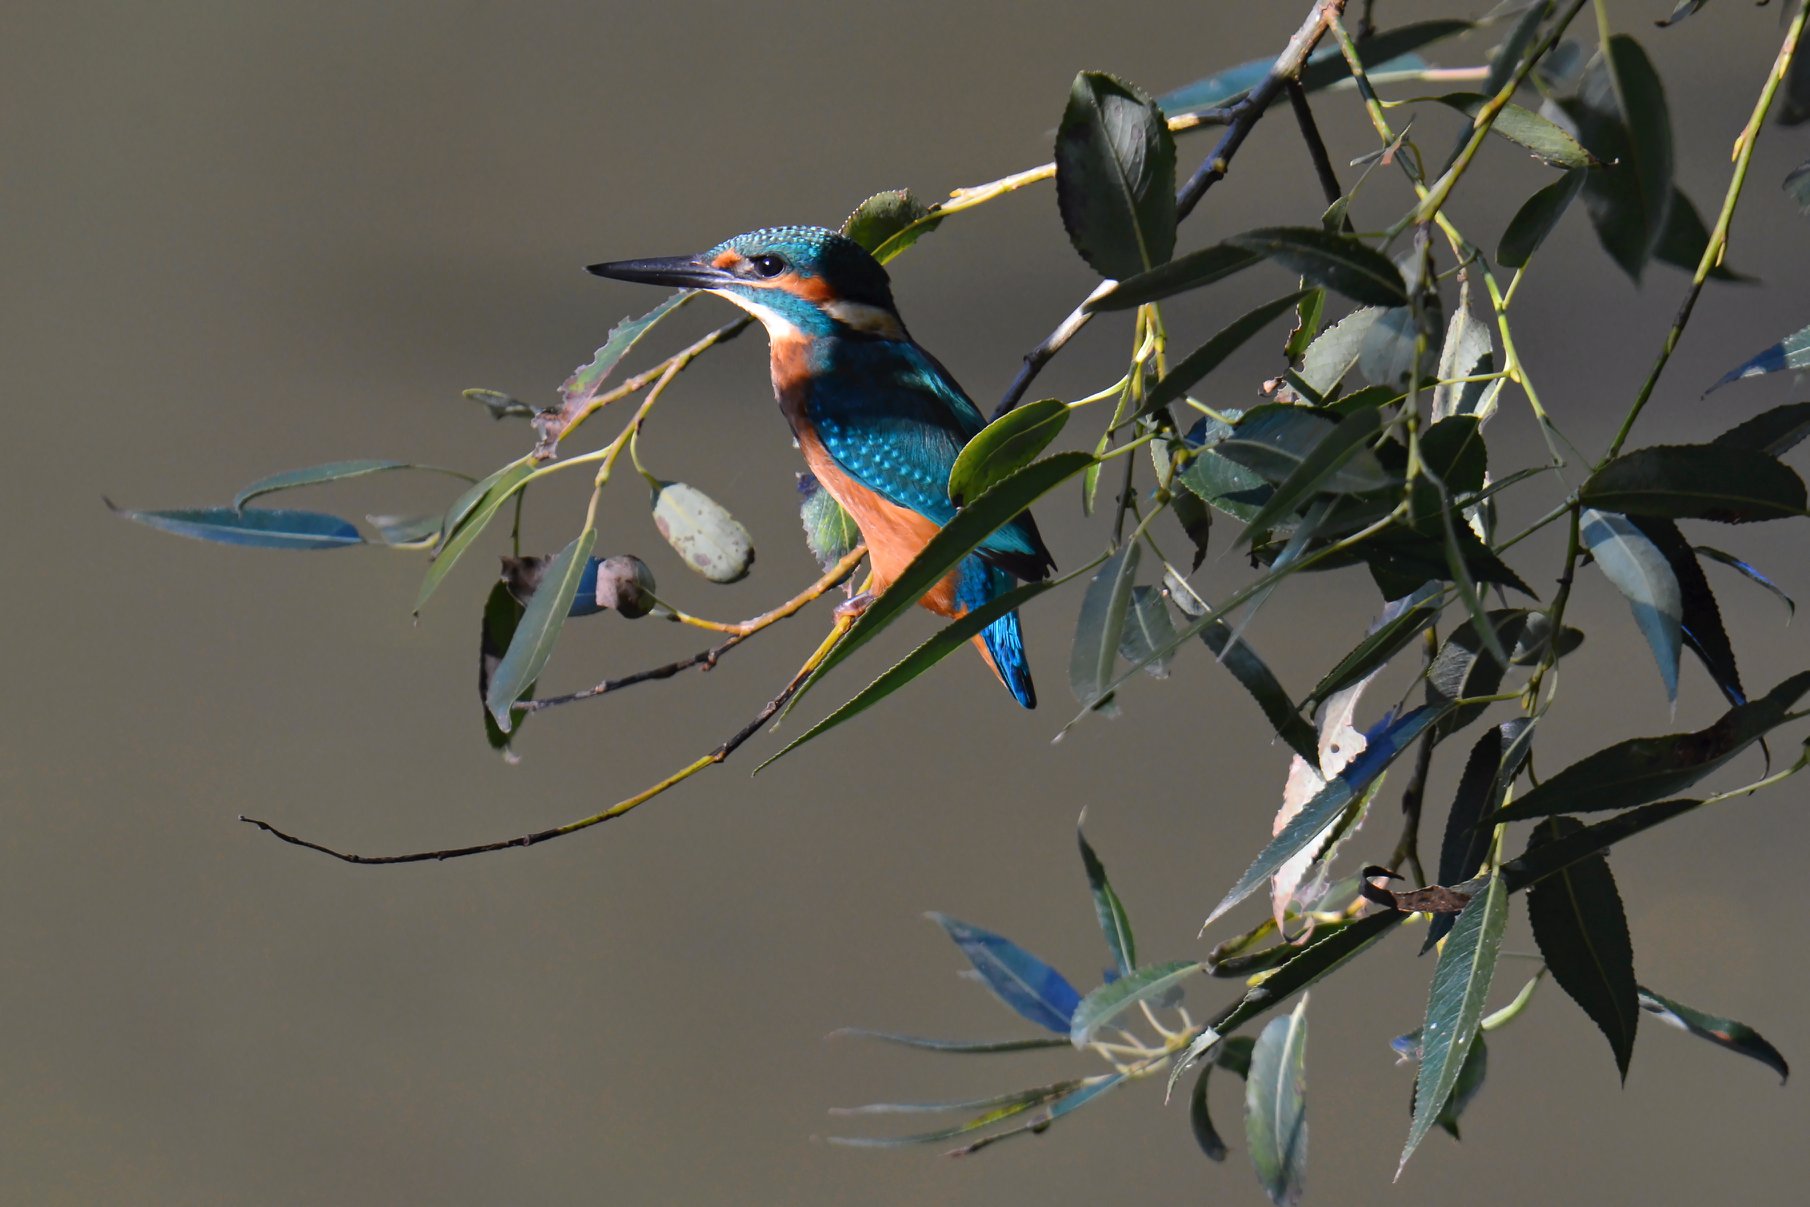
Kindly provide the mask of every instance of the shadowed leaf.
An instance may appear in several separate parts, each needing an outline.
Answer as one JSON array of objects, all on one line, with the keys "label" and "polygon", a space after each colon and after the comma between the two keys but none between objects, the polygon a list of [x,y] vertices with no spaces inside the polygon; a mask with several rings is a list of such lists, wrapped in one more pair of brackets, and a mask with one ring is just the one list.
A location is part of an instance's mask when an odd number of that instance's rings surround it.
[{"label": "shadowed leaf", "polygon": [[[1652,254],[1655,259],[1693,273],[1697,269],[1708,246],[1710,233],[1695,205],[1682,190],[1674,189],[1664,224]],[[1708,274],[1709,279],[1738,283],[1751,283],[1755,278],[1731,269],[1723,262],[1713,263]]]},{"label": "shadowed leaf", "polygon": [[1119,897],[1109,881],[1105,867],[1086,837],[1079,821],[1076,832],[1079,849],[1099,923],[1116,968],[1121,976],[1129,975],[1136,966],[1136,945],[1129,918]]},{"label": "shadowed leaf", "polygon": [[1584,186],[1587,175],[1582,171],[1574,171],[1546,185],[1531,196],[1512,218],[1501,239],[1498,250],[1498,260],[1506,268],[1522,268],[1528,263]]},{"label": "shadowed leaf", "polygon": [[494,421],[509,418],[532,418],[538,409],[504,392],[481,388],[470,388],[461,391],[462,397],[480,404],[489,411]]},{"label": "shadowed leaf", "polygon": [[1304,291],[1297,291],[1263,304],[1232,322],[1174,366],[1146,395],[1137,416],[1152,414],[1184,396],[1189,389],[1205,377],[1259,332],[1285,313],[1289,312],[1304,295]]},{"label": "shadowed leaf", "polygon": [[1676,700],[1679,652],[1682,644],[1682,591],[1668,562],[1653,542],[1624,516],[1611,512],[1585,510],[1580,517],[1580,534],[1596,565],[1630,603],[1635,621],[1652,650],[1669,699]]},{"label": "shadowed leaf", "polygon": [[1117,311],[1160,300],[1207,285],[1234,274],[1258,262],[1263,258],[1260,254],[1230,244],[1215,244],[1187,254],[1148,270],[1121,280],[1111,289],[1084,304],[1084,309],[1091,311]]},{"label": "shadowed leaf", "polygon": [[1639,988],[1640,1007],[1671,1025],[1687,1031],[1718,1045],[1761,1062],[1778,1073],[1783,1083],[1789,1077],[1789,1065],[1777,1049],[1752,1028],[1736,1020],[1710,1015],[1658,994],[1644,987]]},{"label": "shadowed leaf", "polygon": [[[1490,127],[1492,132],[1531,151],[1535,157],[1552,166],[1568,169],[1579,169],[1598,165],[1599,161],[1571,134],[1553,122],[1526,108],[1510,103],[1499,111]],[[1480,93],[1454,92],[1445,95],[1409,98],[1411,102],[1436,102],[1474,119],[1490,98]]]},{"label": "shadowed leaf", "polygon": [[119,508],[109,500],[102,500],[113,514],[171,534],[215,543],[286,550],[313,550],[337,548],[365,543],[354,525],[340,517],[318,512],[260,508],[241,511],[234,507],[195,509],[139,510]]},{"label": "shadowed leaf", "polygon": [[424,577],[414,605],[414,611],[417,615],[446,575],[481,534],[507,500],[514,495],[535,468],[531,458],[523,458],[502,467],[467,490],[450,508],[441,526],[441,543]]},{"label": "shadowed leaf", "polygon": [[1750,564],[1722,550],[1700,545],[1693,547],[1696,553],[1728,566],[1771,593],[1783,603],[1787,610],[1788,620],[1795,615],[1795,601],[1769,578]]},{"label": "shadowed leaf", "polygon": [[505,655],[490,678],[485,703],[497,725],[506,734],[513,730],[512,706],[522,698],[544,669],[571,608],[596,540],[596,529],[587,526],[543,571],[540,583],[528,602]]},{"label": "shadowed leaf", "polygon": [[1681,632],[1684,645],[1696,654],[1729,703],[1737,705],[1747,702],[1732,645],[1724,627],[1719,608],[1694,551],[1673,522],[1666,519],[1646,517],[1630,519],[1654,544],[1666,559],[1679,583],[1682,601]]},{"label": "shadowed leaf", "polygon": [[1767,453],[1730,444],[1652,446],[1621,455],[1598,470],[1581,486],[1579,497],[1587,506],[1628,516],[1707,519],[1728,524],[1801,516],[1805,512],[1806,492],[1802,478]]},{"label": "shadowed leaf", "polygon": [[[1494,830],[1485,820],[1500,807],[1507,790],[1520,771],[1531,748],[1532,722],[1520,717],[1484,732],[1474,745],[1466,761],[1443,834],[1436,879],[1440,885],[1458,885],[1480,872],[1488,855]],[[1427,937],[1420,951],[1424,954],[1449,932],[1455,919],[1449,915],[1436,915],[1430,920]]]},{"label": "shadowed leaf", "polygon": [[1172,656],[1160,652],[1172,649],[1176,640],[1175,630],[1161,591],[1153,586],[1134,586],[1120,640],[1119,655],[1129,662],[1143,664],[1145,672],[1155,679],[1168,678]]},{"label": "shadowed leaf", "polygon": [[1787,370],[1798,371],[1810,367],[1810,327],[1805,327],[1771,345],[1725,374],[1706,390],[1706,394],[1736,380]]},{"label": "shadowed leaf", "polygon": [[1760,413],[1715,437],[1710,445],[1756,450],[1776,458],[1792,450],[1810,433],[1810,401],[1781,405]]},{"label": "shadowed leaf", "polygon": [[1585,185],[1585,202],[1602,244],[1619,266],[1637,281],[1663,233],[1673,195],[1672,133],[1664,93],[1657,74],[1641,46],[1628,35],[1616,34],[1587,68],[1576,97],[1562,104],[1577,126],[1580,138],[1610,166],[1592,170]]},{"label": "shadowed leaf", "polygon": [[1271,1020],[1259,1035],[1252,1051],[1246,1085],[1246,1137],[1259,1183],[1276,1207],[1292,1207],[1302,1199],[1308,1142],[1305,1095],[1306,1001],[1304,997],[1290,1015]]},{"label": "shadowed leaf", "polygon": [[1069,682],[1078,701],[1086,708],[1103,708],[1111,698],[1103,692],[1103,685],[1112,680],[1141,550],[1137,542],[1126,543],[1105,562],[1089,581],[1080,609],[1070,663]]},{"label": "shadowed leaf", "polygon": [[1161,111],[1141,89],[1100,72],[1083,72],[1076,76],[1057,135],[1055,154],[1057,199],[1063,222],[1075,249],[1104,277],[1122,280],[1167,261],[1173,252],[1176,225],[1174,144]]},{"label": "shadowed leaf", "polygon": [[1390,910],[1380,910],[1343,927],[1315,937],[1292,958],[1261,979],[1241,1000],[1208,1021],[1208,1026],[1222,1035],[1259,1016],[1328,975],[1376,943],[1412,915]]},{"label": "shadowed leaf", "polygon": [[577,369],[560,387],[561,398],[568,407],[580,406],[595,395],[610,372],[650,328],[693,295],[692,290],[683,290],[666,299],[653,309],[637,318],[626,318],[610,330],[603,345],[596,350],[591,360]]},{"label": "shadowed leaf", "polygon": [[1401,601],[1394,616],[1373,630],[1317,683],[1303,703],[1303,710],[1310,712],[1336,692],[1357,682],[1385,664],[1437,620],[1447,601],[1445,594],[1437,585],[1428,584]]},{"label": "shadowed leaf", "polygon": [[862,202],[842,224],[841,232],[871,253],[883,265],[940,225],[940,219],[915,224],[928,217],[930,210],[909,190],[890,190],[873,195]]},{"label": "shadowed leaf", "polygon": [[[511,591],[508,582],[499,580],[492,588],[482,614],[478,692],[488,745],[513,764],[519,759],[511,748],[513,733],[501,729],[487,707],[489,686],[498,665],[511,644],[525,609]],[[522,693],[522,699],[532,698],[534,685],[530,684]],[[515,727],[518,731],[523,717],[518,719]]]},{"label": "shadowed leaf", "polygon": [[[1539,950],[1555,980],[1602,1030],[1611,1047],[1624,1084],[1628,1073],[1639,1016],[1631,942],[1621,899],[1606,860],[1599,852],[1581,859],[1532,886],[1528,896],[1528,915]],[[1585,825],[1567,817],[1553,816],[1537,825],[1529,839],[1530,849],[1580,833]]]},{"label": "shadowed leaf", "polygon": [[1225,240],[1227,244],[1265,256],[1312,282],[1340,293],[1362,304],[1398,306],[1407,304],[1407,289],[1400,272],[1389,258],[1358,239],[1315,227],[1273,227],[1249,231]]},{"label": "shadowed leaf", "polygon": [[1066,1036],[1022,1038],[1003,1040],[955,1040],[917,1036],[859,1028],[849,1027],[832,1032],[830,1038],[864,1038],[917,1049],[956,1054],[988,1054],[1070,1046]]}]

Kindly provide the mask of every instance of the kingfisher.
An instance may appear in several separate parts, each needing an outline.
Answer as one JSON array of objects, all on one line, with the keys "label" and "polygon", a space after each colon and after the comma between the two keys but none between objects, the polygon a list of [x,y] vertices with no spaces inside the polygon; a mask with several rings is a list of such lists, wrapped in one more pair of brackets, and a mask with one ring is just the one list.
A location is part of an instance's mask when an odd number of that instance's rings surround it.
[{"label": "kingfisher", "polygon": [[[866,590],[841,606],[844,613],[858,613],[889,587],[958,508],[947,492],[950,472],[961,448],[985,425],[980,411],[945,368],[909,335],[895,308],[887,272],[860,244],[828,228],[781,225],[738,235],[698,255],[594,264],[589,273],[620,280],[707,291],[731,302],[760,320],[768,335],[774,394],[813,476],[853,519],[869,552],[872,574]],[[1055,565],[1028,510],[997,530],[919,601],[934,613],[955,619],[1025,582],[1045,580]],[[1016,611],[991,622],[973,641],[998,678],[1024,708],[1035,708],[1035,694]]]}]

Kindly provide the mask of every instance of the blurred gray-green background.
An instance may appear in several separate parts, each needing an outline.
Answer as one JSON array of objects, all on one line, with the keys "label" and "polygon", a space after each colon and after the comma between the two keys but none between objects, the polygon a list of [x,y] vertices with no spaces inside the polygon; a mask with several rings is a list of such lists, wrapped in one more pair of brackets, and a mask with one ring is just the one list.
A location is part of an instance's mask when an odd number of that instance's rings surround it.
[{"label": "blurred gray-green background", "polygon": [[[823,1038],[845,1023],[947,1035],[1009,1035],[1022,1025],[956,974],[962,959],[920,911],[936,908],[1014,936],[1090,986],[1104,958],[1072,842],[1082,806],[1152,959],[1199,957],[1198,922],[1266,836],[1287,762],[1249,701],[1201,648],[1059,744],[1073,589],[1027,617],[1045,709],[1022,714],[965,654],[844,731],[749,779],[774,737],[621,823],[538,848],[433,866],[352,868],[273,841],[234,820],[243,811],[357,851],[408,850],[499,838],[590,813],[715,744],[779,684],[828,623],[818,609],[699,674],[535,719],[511,768],[481,742],[473,649],[491,553],[470,557],[413,626],[420,557],[372,549],[313,555],[224,550],[126,525],[102,507],[220,503],[261,474],[348,456],[392,456],[482,471],[523,451],[525,428],[492,422],[457,391],[485,385],[540,400],[649,292],[584,276],[588,261],[693,250],[760,223],[837,221],[867,192],[909,184],[929,197],[1043,161],[1074,70],[1108,68],[1158,91],[1281,46],[1304,4],[50,3],[15,2],[0,37],[0,337],[6,371],[7,720],[0,728],[5,867],[0,880],[0,1200],[21,1203],[706,1203],[1257,1202],[1228,1081],[1215,1103],[1235,1153],[1213,1167],[1152,1082],[1117,1093],[1055,1129],[966,1160],[830,1147],[830,1105],[985,1094],[1064,1075],[1075,1054],[955,1059]],[[1346,970],[1312,997],[1310,1203],[1796,1201],[1810,1173],[1805,1099],[1761,1068],[1646,1020],[1625,1089],[1599,1033],[1552,985],[1500,1036],[1460,1146],[1436,1134],[1392,1188],[1411,1080],[1386,1043],[1418,1023],[1430,966],[1404,938]],[[1632,842],[1614,856],[1646,984],[1744,1019],[1800,1061],[1810,1058],[1800,905],[1805,793],[1797,783]],[[754,576],[726,590],[686,576],[656,539],[632,479],[609,493],[602,549],[643,553],[681,604],[725,619],[760,612],[814,572],[796,530],[793,453],[767,391],[764,341],[752,334],[685,375],[643,440],[650,470],[704,485],[751,526],[762,551]],[[1090,285],[1042,186],[951,222],[893,267],[913,331],[990,403],[1027,349]],[[1782,377],[1697,397],[1724,368],[1810,319],[1805,225],[1776,187],[1810,139],[1775,126],[1761,144],[1730,260],[1766,284],[1710,289],[1634,443],[1706,436],[1794,394]],[[1518,300],[1517,332],[1548,406],[1586,450],[1600,450],[1649,363],[1686,281],[1660,266],[1637,292],[1597,248],[1580,209],[1567,218]],[[1653,52],[1671,92],[1682,183],[1711,215],[1786,5],[1715,4],[1677,30],[1653,29],[1670,0],[1609,5]],[[1592,571],[1575,604],[1591,639],[1566,667],[1561,723],[1591,724],[1597,740],[1706,724],[1721,706],[1693,663],[1674,720],[1624,606]],[[1250,633],[1297,693],[1364,632],[1376,595],[1358,571],[1282,591]],[[1277,112],[1185,231],[1186,244],[1319,211],[1298,136]],[[677,627],[605,616],[568,628],[551,679],[573,687],[697,648]],[[1810,645],[1771,599],[1712,569],[1753,688],[1810,664]],[[1452,212],[1485,245],[1548,170],[1495,144]],[[388,476],[293,500],[350,515],[443,505],[444,479]],[[1128,335],[1102,322],[1048,372],[1042,389],[1074,397],[1113,379]],[[1809,589],[1801,524],[1713,533],[1801,594]],[[1254,273],[1170,310],[1183,349],[1279,285]],[[529,546],[551,551],[577,530],[583,501],[568,482],[529,503]],[[1060,562],[1081,562],[1102,540],[1065,491],[1039,509]],[[1350,94],[1316,100],[1340,165],[1374,144]],[[1498,470],[1538,455],[1524,407],[1512,391],[1493,435]],[[839,678],[843,694],[930,627],[916,617]],[[1537,757],[1549,771],[1590,748],[1553,723]],[[1516,565],[1549,594],[1557,550],[1532,541]],[[1399,783],[1362,842],[1359,858],[1388,851]],[[662,347],[728,313],[713,302],[656,333]],[[1399,181],[1381,181],[1363,216],[1379,226],[1403,203]],[[1217,380],[1228,404],[1267,362],[1249,356]],[[1387,24],[1467,6],[1382,2]],[[1442,46],[1442,63],[1479,63],[1489,35]],[[1207,563],[1209,591],[1244,573],[1232,556]],[[1423,145],[1444,148],[1446,114],[1422,114]],[[1435,776],[1431,844],[1457,767]],[[1237,991],[1218,981],[1192,990],[1198,1011]]]}]

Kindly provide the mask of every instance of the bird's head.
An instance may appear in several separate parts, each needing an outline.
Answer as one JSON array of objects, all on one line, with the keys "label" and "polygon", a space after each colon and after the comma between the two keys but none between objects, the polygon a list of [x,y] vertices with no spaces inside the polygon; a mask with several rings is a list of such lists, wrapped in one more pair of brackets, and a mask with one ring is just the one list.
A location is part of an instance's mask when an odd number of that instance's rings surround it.
[{"label": "bird's head", "polygon": [[590,265],[587,271],[607,278],[705,290],[726,298],[758,318],[774,339],[857,334],[897,339],[906,338],[892,301],[888,275],[878,262],[857,243],[825,227],[787,226],[761,229],[734,237],[696,256],[612,262]]}]

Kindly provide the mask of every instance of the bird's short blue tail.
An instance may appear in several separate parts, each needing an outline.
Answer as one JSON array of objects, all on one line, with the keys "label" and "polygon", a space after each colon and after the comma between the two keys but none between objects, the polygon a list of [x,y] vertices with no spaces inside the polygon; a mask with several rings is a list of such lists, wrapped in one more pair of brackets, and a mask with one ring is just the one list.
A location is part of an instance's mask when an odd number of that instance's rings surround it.
[{"label": "bird's short blue tail", "polygon": [[[978,639],[1001,680],[1023,708],[1032,709],[1036,707],[1036,696],[1024,647],[1019,615],[1014,611],[994,621],[983,630]],[[958,599],[966,610],[973,610],[1013,588],[1015,580],[1002,570],[972,556],[963,561]]]}]

